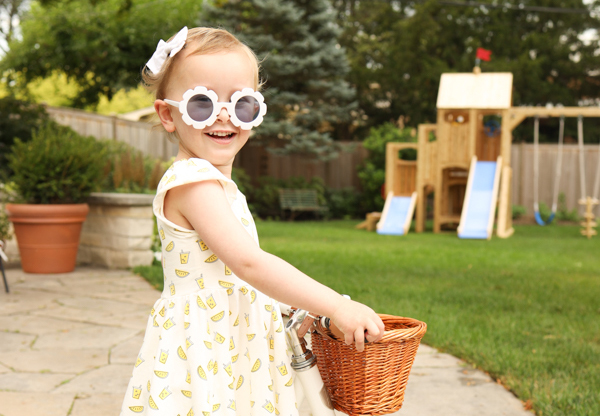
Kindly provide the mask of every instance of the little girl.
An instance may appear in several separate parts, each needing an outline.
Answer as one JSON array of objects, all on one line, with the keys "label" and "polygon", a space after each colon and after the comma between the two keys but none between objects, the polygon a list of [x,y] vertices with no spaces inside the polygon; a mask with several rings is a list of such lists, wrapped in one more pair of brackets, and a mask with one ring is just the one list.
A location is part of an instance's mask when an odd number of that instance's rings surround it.
[{"label": "little girl", "polygon": [[286,262],[260,249],[255,226],[244,197],[231,179],[232,165],[236,155],[248,140],[252,128],[260,124],[267,109],[259,91],[259,65],[253,52],[227,31],[207,28],[184,29],[167,42],[161,40],[143,75],[147,87],[157,97],[154,106],[164,128],[178,142],[179,150],[175,161],[162,178],[153,205],[161,241],[164,290],[151,312],[143,345],[137,359],[122,408],[122,415],[140,414],[173,416],[212,415],[298,415],[292,377],[278,301],[329,317],[344,332],[346,344],[355,343],[358,350],[364,349],[364,340],[377,341],[383,334],[383,323],[370,308],[347,299],[310,278]]}]

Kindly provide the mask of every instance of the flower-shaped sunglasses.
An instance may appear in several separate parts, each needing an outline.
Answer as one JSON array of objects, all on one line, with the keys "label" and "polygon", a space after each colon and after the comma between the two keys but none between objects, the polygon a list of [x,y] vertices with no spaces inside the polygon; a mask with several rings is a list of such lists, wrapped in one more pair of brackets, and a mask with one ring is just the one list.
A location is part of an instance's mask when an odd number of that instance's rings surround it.
[{"label": "flower-shaped sunglasses", "polygon": [[182,118],[185,123],[192,126],[197,129],[202,129],[213,124],[216,120],[219,113],[224,107],[228,112],[231,120],[235,127],[239,127],[244,130],[249,130],[253,127],[260,125],[267,110],[262,94],[250,88],[245,88],[240,91],[236,91],[231,97],[230,102],[219,102],[217,94],[213,91],[202,86],[198,86],[193,89],[187,90],[183,95],[182,101],[176,101],[165,99],[163,101],[170,105],[178,107],[183,116]]}]

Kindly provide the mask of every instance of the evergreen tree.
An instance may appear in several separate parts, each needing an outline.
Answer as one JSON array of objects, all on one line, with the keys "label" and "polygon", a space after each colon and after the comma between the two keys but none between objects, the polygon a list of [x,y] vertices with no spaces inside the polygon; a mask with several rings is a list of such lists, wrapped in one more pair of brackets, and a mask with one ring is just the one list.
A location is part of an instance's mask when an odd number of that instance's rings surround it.
[{"label": "evergreen tree", "polygon": [[356,110],[355,91],[344,79],[349,70],[344,49],[340,47],[337,40],[341,31],[335,22],[335,15],[328,0],[231,0],[218,2],[210,7],[206,7],[200,25],[226,28],[254,50],[262,64],[263,93],[268,106],[268,112],[263,123],[254,133],[254,138],[275,145],[276,152],[312,154],[321,159],[326,159],[336,154],[338,149],[335,139],[348,139],[353,116],[358,114]]}]

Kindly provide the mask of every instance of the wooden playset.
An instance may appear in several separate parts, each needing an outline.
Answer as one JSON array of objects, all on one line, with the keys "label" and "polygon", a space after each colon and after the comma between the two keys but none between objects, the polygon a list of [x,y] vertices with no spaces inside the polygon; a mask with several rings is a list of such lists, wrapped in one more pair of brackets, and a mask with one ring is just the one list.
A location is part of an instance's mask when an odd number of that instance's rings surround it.
[{"label": "wooden playset", "polygon": [[[414,213],[416,220],[415,232],[423,232],[425,227],[427,198],[433,192],[433,231],[437,233],[447,230],[457,230],[460,238],[491,239],[495,222],[497,237],[506,238],[513,235],[511,201],[511,153],[512,131],[528,117],[581,117],[600,117],[600,107],[512,107],[512,73],[481,73],[477,66],[473,73],[448,73],[441,76],[437,104],[437,123],[418,125],[418,143],[388,143],[386,150],[386,167],[385,188],[388,192],[385,205],[377,226],[377,233],[402,235],[407,233]],[[417,161],[402,160],[398,154],[405,148],[417,148]],[[582,189],[583,200],[586,196],[585,188]]]}]

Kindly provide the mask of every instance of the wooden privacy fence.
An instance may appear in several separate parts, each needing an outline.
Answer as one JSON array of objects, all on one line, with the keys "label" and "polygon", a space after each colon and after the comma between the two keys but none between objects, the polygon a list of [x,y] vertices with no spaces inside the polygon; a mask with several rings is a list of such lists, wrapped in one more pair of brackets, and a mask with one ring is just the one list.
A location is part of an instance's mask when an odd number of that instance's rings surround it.
[{"label": "wooden privacy fence", "polygon": [[[369,153],[360,143],[343,143],[345,148],[336,159],[326,162],[316,161],[301,155],[278,156],[269,153],[264,147],[253,145],[251,140],[242,150],[236,159],[234,166],[242,168],[253,178],[261,176],[269,176],[280,179],[301,176],[309,179],[316,176],[323,179],[328,188],[335,189],[351,187],[359,190],[360,186],[356,170]],[[48,113],[58,122],[71,127],[80,134],[93,136],[99,139],[111,139],[124,142],[149,155],[166,161],[177,154],[177,145],[168,141],[166,133],[160,129],[155,129],[151,123],[130,121],[110,116],[105,116],[74,109],[47,107]],[[533,215],[533,144],[512,144],[511,155],[513,172],[512,185],[512,204],[526,207],[528,215]],[[565,196],[567,209],[571,210],[579,206],[578,201],[582,194],[580,188],[578,149],[576,145],[564,145],[563,150],[562,175],[559,189]],[[540,174],[539,193],[540,201],[551,207],[552,201],[558,146],[550,144],[541,144],[539,148],[539,170]],[[587,194],[592,195],[600,151],[598,145],[585,145],[585,167]]]},{"label": "wooden privacy fence", "polygon": [[168,160],[177,154],[177,145],[168,141],[166,132],[159,128],[154,128],[154,123],[130,121],[113,116],[101,115],[75,109],[50,107],[46,107],[47,111],[54,120],[61,124],[69,126],[81,135],[92,136],[98,139],[110,139],[124,142],[148,155],[164,160]]}]

